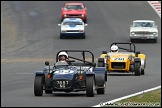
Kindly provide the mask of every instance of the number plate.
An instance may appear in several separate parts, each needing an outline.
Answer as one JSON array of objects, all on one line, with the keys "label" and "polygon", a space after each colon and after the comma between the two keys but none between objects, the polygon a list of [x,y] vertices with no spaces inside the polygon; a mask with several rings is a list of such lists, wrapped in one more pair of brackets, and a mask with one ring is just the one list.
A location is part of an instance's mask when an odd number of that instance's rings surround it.
[{"label": "number plate", "polygon": [[70,83],[67,81],[56,81],[57,84],[59,88],[66,88],[66,86]]}]

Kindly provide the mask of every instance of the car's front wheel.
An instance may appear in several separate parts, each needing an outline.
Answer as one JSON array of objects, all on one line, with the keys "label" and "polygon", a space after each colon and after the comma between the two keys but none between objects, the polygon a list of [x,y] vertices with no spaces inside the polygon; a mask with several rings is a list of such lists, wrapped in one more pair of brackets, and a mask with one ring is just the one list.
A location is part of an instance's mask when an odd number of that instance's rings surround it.
[{"label": "car's front wheel", "polygon": [[135,72],[135,76],[140,76],[141,72],[140,62],[135,62],[134,66]]},{"label": "car's front wheel", "polygon": [[94,76],[86,76],[86,91],[87,97],[94,97],[95,93],[95,85]]},{"label": "car's front wheel", "polygon": [[34,84],[34,92],[35,96],[42,96],[43,94],[43,77],[41,76],[36,75],[35,77]]},{"label": "car's front wheel", "polygon": [[157,39],[153,39],[153,42],[156,43],[157,43]]},{"label": "car's front wheel", "polygon": [[84,23],[87,23],[87,16],[84,20]]},{"label": "car's front wheel", "polygon": [[82,37],[82,39],[85,39],[85,32]]},{"label": "car's front wheel", "polygon": [[130,42],[133,42],[131,43],[135,42],[135,39],[130,38]]},{"label": "car's front wheel", "polygon": [[62,34],[60,34],[60,39],[63,39],[64,38]]}]

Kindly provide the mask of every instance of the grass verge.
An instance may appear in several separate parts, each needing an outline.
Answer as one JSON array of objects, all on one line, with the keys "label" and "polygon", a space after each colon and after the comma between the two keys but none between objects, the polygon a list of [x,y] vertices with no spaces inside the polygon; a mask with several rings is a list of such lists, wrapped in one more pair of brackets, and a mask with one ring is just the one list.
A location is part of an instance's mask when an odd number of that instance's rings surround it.
[{"label": "grass verge", "polygon": [[134,96],[130,98],[125,99],[114,103],[110,105],[111,104],[103,106],[106,107],[161,107],[161,89],[156,89],[158,90],[155,90],[145,93],[135,96]]}]

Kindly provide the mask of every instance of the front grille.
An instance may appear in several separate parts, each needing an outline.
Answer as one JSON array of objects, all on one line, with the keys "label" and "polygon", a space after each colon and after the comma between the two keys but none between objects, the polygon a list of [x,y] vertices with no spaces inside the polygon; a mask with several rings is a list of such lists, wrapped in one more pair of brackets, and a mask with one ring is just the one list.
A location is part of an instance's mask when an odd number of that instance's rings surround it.
[{"label": "front grille", "polygon": [[66,32],[79,32],[79,30],[66,30]]},{"label": "front grille", "polygon": [[126,65],[125,62],[112,62],[111,64],[111,68],[116,69],[125,69]]},{"label": "front grille", "polygon": [[151,32],[135,32],[135,34],[140,34],[138,35],[143,34],[154,34]]},{"label": "front grille", "polygon": [[67,80],[54,80],[53,83],[54,88],[61,89],[65,89],[70,88],[72,84],[71,81]]}]

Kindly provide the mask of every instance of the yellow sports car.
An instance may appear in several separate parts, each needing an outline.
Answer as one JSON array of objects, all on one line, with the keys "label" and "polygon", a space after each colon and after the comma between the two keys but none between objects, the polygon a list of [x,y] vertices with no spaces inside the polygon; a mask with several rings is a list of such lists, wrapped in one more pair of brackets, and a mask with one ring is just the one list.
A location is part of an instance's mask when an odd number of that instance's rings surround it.
[{"label": "yellow sports car", "polygon": [[144,75],[145,74],[146,60],[146,55],[141,53],[139,52],[141,51],[136,51],[136,49],[135,44],[131,43],[119,42],[115,42],[110,45],[111,52],[103,51],[102,53],[98,59],[98,67],[106,67],[108,73],[109,72],[115,72],[128,73],[132,72],[136,76]]}]

